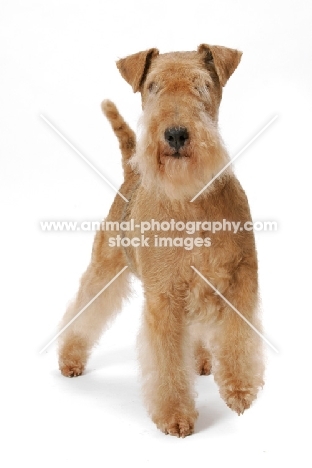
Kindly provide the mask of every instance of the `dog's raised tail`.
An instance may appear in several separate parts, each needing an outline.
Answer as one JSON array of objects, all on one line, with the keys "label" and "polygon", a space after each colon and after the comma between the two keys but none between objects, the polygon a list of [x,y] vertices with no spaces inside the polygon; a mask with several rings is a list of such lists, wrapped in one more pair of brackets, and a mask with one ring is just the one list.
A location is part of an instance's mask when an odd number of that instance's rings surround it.
[{"label": "dog's raised tail", "polygon": [[130,158],[133,154],[135,150],[136,146],[136,137],[135,133],[126,122],[119,112],[117,108],[113,102],[109,100],[104,100],[101,105],[102,111],[109,121],[111,125],[114,132],[118,139],[120,148],[122,155],[122,161],[124,172],[132,171],[131,167],[127,164]]}]

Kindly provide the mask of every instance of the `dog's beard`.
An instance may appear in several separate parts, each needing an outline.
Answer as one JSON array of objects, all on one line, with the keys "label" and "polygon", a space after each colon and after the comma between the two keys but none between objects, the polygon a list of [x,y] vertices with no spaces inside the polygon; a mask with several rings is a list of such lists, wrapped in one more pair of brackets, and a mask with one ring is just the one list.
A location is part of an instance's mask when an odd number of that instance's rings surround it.
[{"label": "dog's beard", "polygon": [[199,123],[195,130],[190,132],[190,140],[184,147],[179,150],[179,156],[173,156],[174,150],[163,140],[163,131],[158,135],[149,128],[142,125],[139,136],[136,153],[132,156],[130,163],[133,169],[141,175],[141,182],[146,190],[164,195],[173,200],[191,199],[221,171],[229,160],[228,156],[216,127],[210,120],[204,118],[204,122]]}]

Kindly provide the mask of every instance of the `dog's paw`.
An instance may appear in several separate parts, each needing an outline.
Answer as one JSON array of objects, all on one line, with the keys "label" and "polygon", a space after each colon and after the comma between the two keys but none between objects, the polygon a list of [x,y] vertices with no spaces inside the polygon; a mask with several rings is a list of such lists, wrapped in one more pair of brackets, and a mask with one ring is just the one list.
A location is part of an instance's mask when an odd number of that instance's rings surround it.
[{"label": "dog's paw", "polygon": [[211,356],[209,352],[209,351],[202,347],[201,348],[197,350],[197,352],[195,356],[196,366],[196,373],[199,375],[210,375],[212,366],[211,361]]},{"label": "dog's paw", "polygon": [[198,375],[210,375],[211,373],[211,368],[212,368],[210,359],[204,358],[204,359],[200,361],[198,360],[196,363],[196,371]]},{"label": "dog's paw", "polygon": [[257,395],[257,389],[250,388],[236,389],[223,391],[221,394],[226,403],[228,407],[234,411],[239,415],[243,414],[245,410],[249,408],[254,400],[256,399]]},{"label": "dog's paw", "polygon": [[83,373],[84,369],[84,366],[80,363],[73,363],[71,364],[60,364],[60,366],[59,367],[62,374],[63,375],[67,377],[74,377],[79,376]]},{"label": "dog's paw", "polygon": [[197,411],[193,411],[190,415],[181,414],[177,414],[165,421],[155,421],[159,429],[166,434],[172,435],[181,438],[191,435],[194,431],[194,424],[196,419],[198,415]]},{"label": "dog's paw", "polygon": [[67,337],[61,345],[59,351],[59,368],[62,374],[67,377],[74,377],[79,376],[83,373],[87,360],[88,355],[87,348],[87,343],[85,339],[76,335],[72,335]]}]

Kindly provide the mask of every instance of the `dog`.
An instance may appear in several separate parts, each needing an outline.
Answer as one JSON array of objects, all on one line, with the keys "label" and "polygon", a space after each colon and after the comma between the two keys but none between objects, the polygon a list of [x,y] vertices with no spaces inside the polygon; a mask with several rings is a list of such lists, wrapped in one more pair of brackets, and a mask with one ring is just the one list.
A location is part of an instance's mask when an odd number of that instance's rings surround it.
[{"label": "dog", "polygon": [[[230,408],[240,414],[252,404],[263,384],[264,363],[261,337],[234,310],[239,311],[257,330],[261,330],[258,308],[258,276],[257,257],[253,232],[241,228],[235,234],[228,229],[218,230],[213,234],[206,228],[208,221],[238,223],[242,226],[251,219],[247,198],[229,163],[230,159],[218,130],[218,115],[223,88],[241,60],[241,51],[225,47],[202,44],[195,51],[160,54],[155,47],[118,60],[117,66],[122,76],[135,92],[141,92],[143,114],[139,123],[138,139],[111,101],[104,101],[102,107],[119,141],[123,161],[124,181],[104,222],[111,227],[96,232],[90,265],[82,277],[77,296],[66,311],[61,327],[74,320],[59,338],[59,366],[63,375],[71,377],[82,374],[92,349],[106,327],[122,307],[122,301],[130,295],[129,279],[133,273],[142,281],[144,292],[144,311],[138,343],[144,397],[148,412],[159,430],[181,438],[192,434],[198,413],[195,406],[194,379],[196,374],[213,374],[222,398]],[[76,317],[87,306],[86,310]]]}]

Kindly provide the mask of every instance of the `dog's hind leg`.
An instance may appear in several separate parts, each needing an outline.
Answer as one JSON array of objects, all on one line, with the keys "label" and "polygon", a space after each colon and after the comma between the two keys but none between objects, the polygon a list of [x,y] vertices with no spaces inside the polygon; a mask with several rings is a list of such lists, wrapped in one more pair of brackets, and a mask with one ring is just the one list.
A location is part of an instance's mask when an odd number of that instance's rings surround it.
[{"label": "dog's hind leg", "polygon": [[210,375],[212,367],[212,357],[210,352],[208,348],[208,332],[206,329],[204,324],[200,323],[190,323],[189,327],[191,339],[191,345],[194,356],[196,373],[200,375]]},{"label": "dog's hind leg", "polygon": [[209,351],[206,347],[203,342],[199,341],[197,341],[194,345],[194,349],[196,368],[196,373],[200,375],[210,375],[211,371],[211,355]]},{"label": "dog's hind leg", "polygon": [[[74,321],[64,330],[59,339],[59,366],[63,375],[71,377],[80,375],[83,371],[92,348],[99,338],[103,330],[121,308],[123,299],[129,295],[129,268],[125,269],[121,274],[117,276],[127,264],[122,247],[109,247],[108,242],[109,233],[99,230],[96,235],[93,247],[91,263],[82,277],[79,290],[74,301],[67,310],[59,327],[63,329],[72,320]],[[107,287],[91,304],[90,302],[106,285]],[[90,304],[79,316],[75,318],[88,303]]]}]

